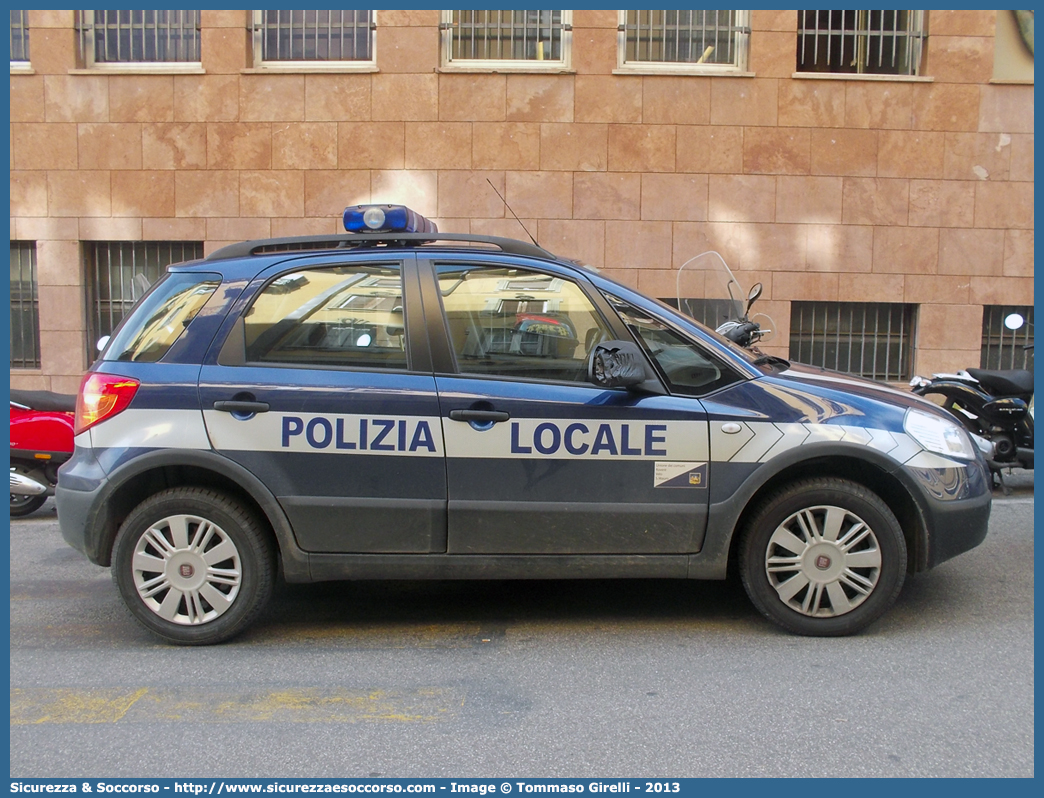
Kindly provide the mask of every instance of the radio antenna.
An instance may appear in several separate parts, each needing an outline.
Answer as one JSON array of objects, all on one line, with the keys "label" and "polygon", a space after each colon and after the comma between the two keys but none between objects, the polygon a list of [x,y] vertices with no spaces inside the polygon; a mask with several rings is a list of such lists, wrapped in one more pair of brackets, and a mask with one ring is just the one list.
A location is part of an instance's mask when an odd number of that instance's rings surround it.
[{"label": "radio antenna", "polygon": [[540,246],[537,241],[514,212],[501,194],[491,180],[487,176],[487,181],[512,215],[529,237],[535,246]]}]

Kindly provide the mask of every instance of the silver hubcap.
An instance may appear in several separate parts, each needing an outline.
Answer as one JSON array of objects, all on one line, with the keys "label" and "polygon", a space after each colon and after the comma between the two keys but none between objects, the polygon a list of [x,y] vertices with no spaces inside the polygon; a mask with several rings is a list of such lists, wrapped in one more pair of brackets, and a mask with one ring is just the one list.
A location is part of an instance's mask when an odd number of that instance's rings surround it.
[{"label": "silver hubcap", "polygon": [[220,527],[201,517],[189,515],[174,515],[158,521],[142,534],[135,547],[132,563],[134,584],[142,600],[149,609],[165,620],[182,625],[197,625],[214,620],[230,608],[239,592],[242,578],[242,568],[238,548]]},{"label": "silver hubcap", "polygon": [[766,572],[770,583],[786,606],[804,615],[815,617],[828,617],[841,615],[851,611],[864,602],[874,590],[880,575],[881,555],[876,536],[864,521],[848,510],[834,506],[817,506],[804,509],[792,515],[777,527],[770,538],[765,561]]}]

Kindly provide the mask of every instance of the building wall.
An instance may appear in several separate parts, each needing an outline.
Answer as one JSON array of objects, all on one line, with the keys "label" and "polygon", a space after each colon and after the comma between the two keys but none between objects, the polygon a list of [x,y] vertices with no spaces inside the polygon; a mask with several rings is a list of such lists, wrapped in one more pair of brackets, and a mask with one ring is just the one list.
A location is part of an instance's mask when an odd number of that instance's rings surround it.
[{"label": "building wall", "polygon": [[73,11],[30,11],[31,74],[11,74],[11,238],[38,242],[42,369],[10,371],[12,386],[73,392],[86,366],[84,281],[81,242],[95,240],[203,240],[206,252],[245,238],[338,232],[344,206],[371,201],[406,204],[437,220],[441,230],[527,237],[487,183],[489,179],[544,247],[564,256],[577,257],[654,296],[674,296],[676,269],[690,257],[708,249],[719,250],[747,286],[760,280],[766,288],[759,306],[784,333],[765,349],[786,355],[791,300],[920,303],[915,372],[922,373],[978,365],[983,304],[1033,304],[1033,84],[993,82],[996,15],[994,11],[931,11],[925,79],[795,78],[796,13],[753,11],[748,77],[615,75],[617,11],[574,11],[572,71],[566,74],[452,74],[439,71],[438,11],[378,11],[374,73],[263,73],[252,68],[247,11],[202,11],[202,71],[197,74],[105,74],[78,69]]}]

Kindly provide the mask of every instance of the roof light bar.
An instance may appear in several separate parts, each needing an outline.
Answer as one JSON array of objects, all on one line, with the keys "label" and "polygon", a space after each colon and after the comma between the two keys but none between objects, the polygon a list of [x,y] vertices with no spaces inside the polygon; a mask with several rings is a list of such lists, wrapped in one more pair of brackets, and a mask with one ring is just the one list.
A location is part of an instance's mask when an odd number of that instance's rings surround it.
[{"label": "roof light bar", "polygon": [[347,207],[344,211],[343,220],[345,229],[349,232],[390,232],[413,233],[438,233],[438,228],[434,222],[404,206],[398,205],[359,205]]}]

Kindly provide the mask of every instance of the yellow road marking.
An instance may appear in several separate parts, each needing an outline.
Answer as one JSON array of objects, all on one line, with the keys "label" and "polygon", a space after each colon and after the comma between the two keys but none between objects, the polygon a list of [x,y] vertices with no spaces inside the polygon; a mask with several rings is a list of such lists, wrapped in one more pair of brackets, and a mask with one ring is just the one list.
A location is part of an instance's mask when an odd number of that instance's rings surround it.
[{"label": "yellow road marking", "polygon": [[454,718],[465,700],[463,694],[455,690],[439,688],[422,688],[410,690],[356,690],[337,688],[293,688],[280,690],[227,692],[190,689],[118,689],[33,688],[11,690],[11,725],[48,724],[125,723],[167,721],[188,721],[198,723],[234,723],[260,721],[350,723],[379,721],[390,722],[437,722]]},{"label": "yellow road marking", "polygon": [[34,690],[11,689],[11,725],[51,723],[114,723],[122,719],[133,705],[149,691],[146,687],[131,691],[110,689],[88,690],[62,689]]}]

